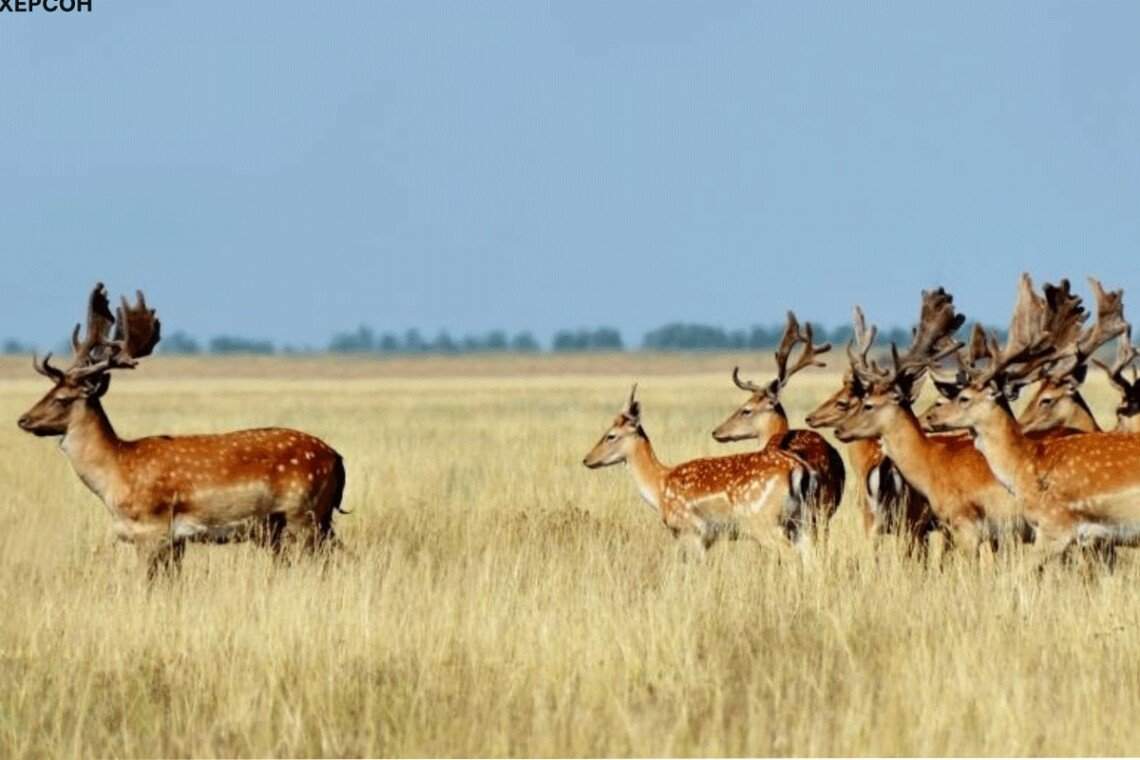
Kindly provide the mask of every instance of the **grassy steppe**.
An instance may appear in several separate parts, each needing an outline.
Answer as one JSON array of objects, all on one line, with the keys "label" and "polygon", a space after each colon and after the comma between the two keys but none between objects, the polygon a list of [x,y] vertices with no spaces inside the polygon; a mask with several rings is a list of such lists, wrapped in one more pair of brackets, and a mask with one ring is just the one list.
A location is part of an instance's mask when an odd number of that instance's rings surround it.
[{"label": "grassy steppe", "polygon": [[[182,577],[148,587],[131,549],[112,542],[105,508],[81,484],[53,443],[18,432],[14,421],[47,387],[23,362],[0,366],[0,756],[340,755],[1131,754],[1140,746],[1140,608],[1135,590],[1140,568],[1129,551],[1111,577],[1052,569],[1041,584],[1022,579],[1017,555],[990,569],[955,560],[929,570],[903,560],[890,543],[873,553],[848,498],[837,516],[831,549],[812,571],[783,564],[748,543],[718,544],[704,563],[686,563],[621,468],[588,472],[579,463],[639,377],[647,430],[666,462],[748,448],[717,446],[708,433],[742,398],[726,375],[737,357],[633,357],[617,360],[462,360],[415,362],[154,360],[115,381],[105,405],[122,436],[199,432],[269,425],[295,426],[322,437],[346,456],[348,487],[338,530],[348,548],[324,570],[309,561],[282,568],[253,546],[189,547]],[[795,422],[837,385],[837,375],[821,372],[795,381],[785,401]],[[1116,399],[1098,374],[1087,395],[1105,423]]]}]

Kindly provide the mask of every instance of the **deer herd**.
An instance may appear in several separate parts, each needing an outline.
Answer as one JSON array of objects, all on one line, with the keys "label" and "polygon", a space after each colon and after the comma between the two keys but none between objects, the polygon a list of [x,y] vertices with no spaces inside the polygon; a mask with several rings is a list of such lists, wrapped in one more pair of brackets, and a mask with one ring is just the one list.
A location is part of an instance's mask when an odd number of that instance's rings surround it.
[{"label": "deer herd", "polygon": [[[1090,278],[1096,312],[1091,316],[1066,280],[1037,289],[1023,274],[1005,344],[975,324],[964,343],[956,338],[965,320],[943,288],[922,293],[919,319],[908,346],[891,345],[889,356],[873,356],[876,332],[856,306],[842,385],[805,418],[810,429],[792,428],[781,398],[793,376],[809,367],[821,367],[830,344],[815,344],[811,324],[801,324],[791,312],[775,355],[776,375],[765,385],[742,379],[736,367],[731,379],[749,398],[711,433],[718,442],[756,440],[751,452],[664,465],[644,429],[636,388],[583,463],[593,469],[626,462],[640,494],[674,536],[699,556],[721,538],[748,538],[779,552],[797,552],[809,559],[816,543],[826,543],[829,525],[844,496],[847,477],[843,457],[816,429],[831,429],[844,448],[855,482],[856,507],[868,536],[899,535],[908,553],[925,557],[930,537],[937,532],[957,551],[973,557],[1006,544],[1027,543],[1035,570],[1077,548],[1112,565],[1117,547],[1140,543],[1140,388],[1121,291],[1108,292]],[[38,436],[54,436],[80,479],[108,508],[117,537],[137,546],[152,575],[178,567],[187,542],[257,541],[281,556],[290,544],[314,552],[334,544],[333,517],[341,508],[346,474],[341,456],[319,438],[291,429],[266,428],[211,435],[154,436],[133,440],[119,438],[101,404],[115,371],[133,369],[159,342],[161,324],[141,293],[112,313],[105,288],[98,283],[89,297],[86,326],[76,325],[72,338],[73,360],[65,370],[52,365],[48,355],[33,366],[54,385],[19,421],[19,428]],[[1080,391],[1091,363],[1102,369],[1121,395],[1114,431],[1102,431]],[[925,411],[914,410],[927,375],[938,394]],[[1031,384],[1039,386],[1016,418],[1011,404]],[[1116,340],[1116,357],[1110,366],[1098,360],[1097,351]]]},{"label": "deer herd", "polygon": [[[1004,544],[1027,544],[1034,570],[1076,548],[1112,566],[1118,547],[1140,544],[1140,382],[1126,376],[1137,357],[1123,313],[1122,291],[1107,292],[1090,278],[1096,313],[1091,316],[1065,280],[1036,291],[1028,275],[1023,275],[1005,344],[975,324],[965,344],[955,337],[965,321],[944,289],[923,292],[919,320],[909,346],[891,345],[887,358],[871,356],[876,333],[856,306],[842,386],[805,417],[809,428],[830,428],[844,446],[857,483],[857,505],[868,535],[900,535],[909,553],[925,556],[930,537],[938,532],[955,551],[973,557]],[[807,556],[814,542],[824,537],[844,491],[845,472],[841,457],[817,432],[791,429],[779,396],[797,370],[815,365],[830,346],[813,344],[811,328],[790,315],[775,357],[777,376],[765,386],[743,381],[734,369],[734,384],[751,395],[712,435],[717,441],[758,440],[758,452],[698,459],[671,467],[659,462],[643,426],[635,392],[584,461],[591,468],[626,462],[642,495],[676,537],[705,550],[721,536],[741,536],[785,550],[797,548]],[[1080,391],[1091,363],[1103,369],[1121,394],[1115,431],[1101,430]],[[932,379],[938,399],[924,412],[915,409],[926,376]],[[1024,388],[1039,384],[1019,418],[1010,406]],[[1109,366],[1095,358],[1096,351],[1116,339],[1116,360]],[[800,355],[789,368],[792,354],[802,343]]]}]

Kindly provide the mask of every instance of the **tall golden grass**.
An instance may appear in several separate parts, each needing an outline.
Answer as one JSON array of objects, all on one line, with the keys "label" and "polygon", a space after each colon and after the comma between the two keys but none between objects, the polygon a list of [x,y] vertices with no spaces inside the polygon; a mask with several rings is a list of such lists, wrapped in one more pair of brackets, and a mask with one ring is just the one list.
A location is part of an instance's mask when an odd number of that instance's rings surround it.
[{"label": "tall golden grass", "polygon": [[[337,522],[346,549],[326,567],[305,560],[283,568],[252,546],[190,547],[181,577],[148,586],[131,549],[112,543],[105,508],[81,484],[53,443],[19,433],[13,420],[46,389],[42,380],[12,371],[0,385],[0,665],[0,757],[73,756],[999,754],[1130,754],[1140,748],[1140,568],[1127,552],[1113,576],[1054,568],[1039,582],[1026,579],[1016,553],[990,567],[954,560],[926,568],[905,560],[890,542],[872,552],[847,498],[837,517],[830,549],[811,569],[779,562],[750,543],[717,544],[705,562],[684,562],[668,533],[639,499],[623,468],[588,472],[579,462],[621,404],[637,368],[574,365],[566,375],[498,373],[457,360],[426,377],[385,378],[383,363],[366,372],[329,364],[312,380],[287,362],[266,363],[262,372],[158,361],[114,382],[106,405],[122,436],[198,432],[267,425],[293,426],[318,434],[346,456],[348,515]],[[640,387],[647,431],[667,462],[746,449],[715,445],[708,431],[742,399],[727,379],[728,361],[722,371],[680,375],[658,370]],[[821,373],[796,379],[785,400],[795,421],[834,387],[838,376]],[[1108,422],[1114,398],[1101,377],[1091,379],[1090,402]]]}]

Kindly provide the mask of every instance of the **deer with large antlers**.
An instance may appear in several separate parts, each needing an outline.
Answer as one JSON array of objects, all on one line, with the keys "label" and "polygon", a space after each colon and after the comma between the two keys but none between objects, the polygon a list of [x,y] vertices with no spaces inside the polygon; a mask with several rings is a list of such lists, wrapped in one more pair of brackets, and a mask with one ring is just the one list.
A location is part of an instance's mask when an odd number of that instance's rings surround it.
[{"label": "deer with large antlers", "polygon": [[772,448],[731,456],[697,459],[674,466],[665,465],[658,458],[641,422],[641,410],[634,385],[627,402],[598,442],[584,458],[583,465],[592,469],[626,462],[642,497],[657,513],[675,537],[702,551],[707,549],[722,535],[733,537],[741,535],[781,550],[795,546],[805,552],[813,541],[805,509],[805,500],[812,487],[812,473],[804,462],[789,452]]},{"label": "deer with large antlers", "polygon": [[1136,544],[1140,537],[1140,434],[1093,432],[1041,439],[1032,438],[1022,430],[1009,407],[1021,387],[1032,381],[1041,370],[1057,362],[1071,363],[1079,349],[1079,341],[1059,341],[1056,335],[1073,330],[1074,315],[1067,325],[1051,326],[1045,300],[1035,295],[1030,277],[1024,273],[1019,285],[1019,294],[1005,346],[1000,345],[995,335],[988,336],[991,358],[985,367],[966,369],[968,381],[952,402],[930,410],[930,423],[941,428],[971,429],[975,443],[998,479],[1016,495],[1027,519],[1036,526],[1035,566],[1039,568],[1074,545],[1092,545],[1107,542],[1118,545]]},{"label": "deer with large antlers", "polygon": [[105,287],[99,282],[91,293],[84,338],[77,324],[72,337],[74,360],[65,370],[52,366],[49,354],[33,367],[53,382],[53,388],[19,420],[19,428],[38,436],[62,436],[60,446],[81,480],[105,503],[111,514],[116,536],[135,545],[148,564],[148,575],[178,567],[187,541],[219,541],[256,535],[278,550],[285,538],[302,538],[312,550],[333,538],[333,512],[339,510],[346,476],[340,455],[321,440],[293,429],[267,428],[212,435],[156,436],[127,441],[117,435],[101,404],[115,371],[132,369],[155,348],[160,338],[160,321],[139,292],[134,306],[125,300],[112,316]]},{"label": "deer with large antlers", "polygon": [[[780,401],[780,393],[792,376],[806,368],[827,366],[816,358],[830,350],[830,344],[815,344],[811,324],[800,325],[794,314],[789,310],[785,330],[775,353],[777,376],[764,386],[740,379],[739,367],[733,368],[732,379],[737,387],[752,395],[711,433],[716,441],[725,442],[758,439],[761,449],[772,447],[794,453],[814,471],[817,487],[809,506],[809,518],[815,530],[823,531],[838,508],[844,492],[845,472],[841,456],[821,435],[811,430],[791,429],[787,415]],[[800,343],[804,344],[800,355],[790,367],[788,363],[795,346]]]},{"label": "deer with large antlers", "polygon": [[[1071,346],[1066,359],[1041,370],[1041,383],[1018,419],[1024,432],[1032,432],[1064,428],[1085,432],[1097,432],[1101,430],[1079,389],[1085,379],[1090,360],[1099,348],[1130,329],[1123,315],[1122,291],[1106,292],[1098,281],[1090,279],[1097,305],[1097,315],[1095,324],[1076,335],[1081,319],[1070,319],[1070,335],[1057,335],[1049,327],[1054,345],[1060,347]],[[1067,309],[1083,316],[1079,298],[1069,293],[1069,281],[1062,280],[1060,286],[1045,285],[1045,305],[1055,320],[1064,320]],[[1110,378],[1115,379],[1116,373],[1110,371]]]},{"label": "deer with large antlers", "polygon": [[911,347],[902,355],[892,346],[893,368],[861,367],[856,370],[868,389],[859,408],[838,425],[836,435],[842,441],[872,437],[881,440],[885,454],[897,465],[905,479],[928,499],[932,510],[958,549],[974,554],[984,545],[994,545],[999,536],[1012,530],[1024,534],[1016,499],[997,481],[983,457],[966,437],[928,436],[912,409],[929,365],[962,348],[952,337],[965,319],[954,310],[952,297],[941,289],[923,293],[922,313]]},{"label": "deer with large antlers", "polygon": [[[937,528],[937,522],[926,498],[906,481],[893,461],[885,456],[878,438],[868,437],[854,440],[844,444],[860,486],[857,496],[865,530],[873,537],[889,534],[900,534],[906,541],[906,549],[924,555],[929,535]],[[859,409],[869,389],[860,378],[870,367],[869,355],[875,340],[876,328],[867,326],[862,310],[856,305],[853,317],[853,336],[847,347],[849,365],[844,375],[842,387],[806,417],[807,424],[814,428],[834,428]]]}]

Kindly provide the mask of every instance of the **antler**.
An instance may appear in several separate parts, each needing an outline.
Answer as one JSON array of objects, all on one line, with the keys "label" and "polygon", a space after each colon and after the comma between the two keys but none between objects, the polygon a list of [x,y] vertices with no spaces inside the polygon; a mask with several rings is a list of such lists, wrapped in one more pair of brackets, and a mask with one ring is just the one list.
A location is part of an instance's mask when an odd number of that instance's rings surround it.
[{"label": "antler", "polygon": [[745,381],[740,378],[739,373],[740,368],[737,365],[733,370],[732,377],[735,385],[742,390],[748,391],[754,393],[763,393],[765,388],[750,381]]},{"label": "antler", "polygon": [[1111,367],[1093,357],[1092,362],[1105,371],[1108,375],[1111,382],[1118,387],[1125,390],[1131,387],[1131,383],[1124,377],[1124,372],[1135,360],[1139,354],[1131,342],[1131,328],[1129,327],[1120,338],[1118,342],[1116,358]]},{"label": "antler", "polygon": [[[1101,346],[1124,333],[1129,327],[1123,316],[1122,290],[1106,293],[1098,280],[1088,278],[1097,303],[1097,318],[1095,323],[1081,332],[1081,324],[1087,316],[1083,308],[1079,308],[1079,298],[1068,296],[1077,302],[1076,315],[1065,323],[1070,316],[1061,305],[1054,304],[1050,294],[1050,285],[1045,288],[1050,310],[1060,310],[1049,318],[1049,329],[1052,344],[1056,350],[1056,356],[1046,373],[1053,381],[1059,381],[1087,364],[1088,360]],[[1067,281],[1062,281],[1067,292]]]},{"label": "antler", "polygon": [[1123,315],[1123,289],[1106,292],[1097,278],[1089,277],[1089,284],[1093,291],[1097,306],[1097,316],[1095,324],[1082,333],[1078,345],[1080,355],[1085,360],[1105,344],[1126,332],[1130,328]]},{"label": "antler", "polygon": [[104,340],[99,346],[106,348],[109,353],[105,359],[77,368],[73,373],[78,379],[103,373],[115,369],[132,369],[137,366],[138,360],[151,354],[160,339],[160,323],[154,310],[147,307],[142,291],[136,291],[136,304],[132,306],[123,296],[121,305],[117,310],[114,338],[109,341]]},{"label": "antler", "polygon": [[963,349],[959,350],[956,354],[959,363],[962,369],[974,368],[980,360],[992,358],[990,353],[985,330],[980,323],[975,322],[972,327],[969,338]]},{"label": "antler", "polygon": [[1019,282],[1019,294],[1012,317],[1005,346],[1000,345],[995,334],[988,335],[987,348],[991,356],[989,366],[982,370],[973,372],[972,381],[980,385],[990,382],[1001,374],[1014,378],[1025,378],[1034,372],[1056,350],[1050,339],[1048,324],[1050,315],[1045,300],[1034,292],[1032,281],[1028,273],[1023,273]]},{"label": "antler", "polygon": [[[814,344],[813,329],[811,323],[805,323],[802,329],[798,331],[798,340],[804,344],[803,350],[793,366],[784,373],[779,379],[780,387],[784,386],[793,375],[810,366],[825,367],[825,363],[815,358],[820,355],[828,352],[831,348],[831,343]],[[790,321],[795,319],[789,311]]]},{"label": "antler", "polygon": [[[825,363],[815,360],[818,355],[828,352],[831,348],[830,343],[814,344],[813,329],[810,323],[805,323],[802,328],[792,311],[787,312],[787,323],[774,357],[777,367],[777,377],[766,387],[740,379],[739,367],[734,367],[732,376],[734,383],[738,388],[754,393],[767,393],[774,394],[782,388],[794,374],[810,366],[826,367]],[[804,348],[794,364],[789,369],[788,362],[796,343],[804,343]]]},{"label": "antler", "polygon": [[856,305],[853,309],[853,336],[846,349],[852,371],[862,380],[867,379],[873,379],[877,380],[881,378],[881,371],[869,360],[868,355],[874,343],[877,333],[877,328],[873,325],[868,328],[866,322],[864,314],[860,306]]},{"label": "antler", "polygon": [[138,360],[151,354],[161,338],[160,330],[161,326],[154,309],[148,308],[142,290],[136,290],[136,305],[130,305],[124,296],[121,300],[121,305],[117,310],[117,321],[115,335],[115,345],[119,347],[116,357],[123,366],[135,366]]},{"label": "antler", "polygon": [[99,347],[105,345],[109,331],[115,320],[110,310],[106,288],[102,282],[97,282],[89,297],[86,325],[86,333],[83,340],[79,340],[81,325],[77,323],[72,334],[73,368],[97,359],[93,354]]},{"label": "antler", "polygon": [[47,377],[55,382],[59,382],[64,379],[65,373],[61,370],[51,365],[50,361],[52,353],[48,352],[41,361],[33,354],[33,367],[38,373]]},{"label": "antler", "polygon": [[965,321],[964,315],[958,314],[953,304],[953,297],[940,287],[933,291],[923,291],[919,323],[914,330],[914,337],[905,357],[907,363],[924,367],[946,357],[963,346],[953,339],[953,335]]},{"label": "antler", "polygon": [[[89,301],[85,336],[80,340],[81,325],[77,324],[72,334],[73,362],[65,371],[49,365],[50,353],[40,363],[34,360],[33,365],[36,370],[58,382],[65,377],[81,380],[113,370],[135,368],[139,359],[151,354],[160,339],[160,323],[154,310],[149,308],[141,291],[136,291],[136,303],[131,306],[124,297],[115,317],[111,315],[106,289],[100,281],[92,291]],[[113,340],[107,337],[113,325],[115,329]]]},{"label": "antler", "polygon": [[912,397],[917,384],[929,367],[962,348],[962,344],[952,337],[966,318],[955,310],[952,296],[940,287],[932,291],[923,291],[919,322],[914,329],[911,345],[901,355],[895,343],[891,346],[893,370],[880,370],[875,366],[868,372],[866,367],[856,370],[864,381],[884,385],[895,385],[908,397]]},{"label": "antler", "polygon": [[787,323],[774,357],[777,368],[777,385],[782,385],[787,375],[787,362],[794,347],[800,339],[800,330],[798,322],[793,312],[789,310],[787,314]]},{"label": "antler", "polygon": [[1047,283],[1043,286],[1046,307],[1048,315],[1046,329],[1054,346],[1061,347],[1067,346],[1079,336],[1081,324],[1087,319],[1087,314],[1082,304],[1082,299],[1071,292],[1069,280],[1065,277],[1057,286]]}]

